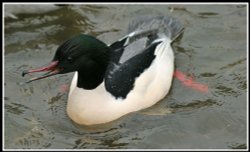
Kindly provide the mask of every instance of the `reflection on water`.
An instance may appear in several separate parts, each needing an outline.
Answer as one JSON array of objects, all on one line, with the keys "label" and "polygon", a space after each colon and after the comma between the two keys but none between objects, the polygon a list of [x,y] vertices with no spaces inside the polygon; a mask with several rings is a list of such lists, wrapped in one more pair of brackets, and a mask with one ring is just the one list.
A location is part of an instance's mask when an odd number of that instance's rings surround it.
[{"label": "reflection on water", "polygon": [[[4,138],[5,148],[18,148],[77,149],[82,148],[93,149],[118,148],[127,149],[132,148],[155,149],[159,148],[168,149],[193,148],[246,149],[246,93],[247,89],[246,74],[246,5],[132,5],[77,5],[61,5],[43,6],[45,11],[39,11],[40,5],[35,13],[33,7],[23,6],[18,10],[19,6],[11,5],[5,8],[6,13],[4,27],[4,77]],[[25,79],[21,77],[22,71],[29,68],[38,67],[45,64],[51,60],[57,47],[66,39],[80,33],[90,34],[97,37],[108,44],[126,35],[128,22],[136,16],[154,14],[170,15],[179,19],[186,28],[182,38],[173,45],[175,49],[176,68],[192,76],[198,81],[209,86],[209,93],[201,93],[184,86],[174,78],[172,89],[167,97],[153,107],[127,115],[111,123],[93,126],[80,126],[72,122],[66,114],[65,110],[68,92],[62,91],[62,86],[69,86],[73,74],[60,75],[43,80],[28,84],[21,84]]]}]

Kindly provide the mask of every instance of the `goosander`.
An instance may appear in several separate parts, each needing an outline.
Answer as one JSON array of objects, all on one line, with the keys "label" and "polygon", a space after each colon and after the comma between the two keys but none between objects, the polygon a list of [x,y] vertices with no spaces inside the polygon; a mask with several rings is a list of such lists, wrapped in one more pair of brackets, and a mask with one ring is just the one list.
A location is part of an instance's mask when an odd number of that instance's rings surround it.
[{"label": "goosander", "polygon": [[144,16],[136,19],[131,22],[128,27],[128,34],[112,44],[108,45],[94,37],[89,35],[81,34],[73,37],[67,40],[59,46],[51,63],[43,67],[31,70],[24,71],[23,76],[28,73],[49,71],[43,75],[30,79],[27,83],[48,77],[58,74],[62,74],[71,72],[75,72],[70,88],[68,96],[67,109],[67,114],[75,123],[83,125],[92,125],[101,124],[113,121],[127,114],[147,108],[153,105],[165,97],[168,93],[172,83],[174,68],[174,55],[171,43],[184,32],[184,28],[176,18],[165,16]]}]

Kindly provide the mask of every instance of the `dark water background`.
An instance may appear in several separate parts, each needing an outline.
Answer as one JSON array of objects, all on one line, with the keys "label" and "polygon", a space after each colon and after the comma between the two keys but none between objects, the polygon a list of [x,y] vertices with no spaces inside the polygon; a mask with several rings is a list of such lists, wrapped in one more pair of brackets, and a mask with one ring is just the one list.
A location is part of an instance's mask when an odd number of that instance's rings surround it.
[{"label": "dark water background", "polygon": [[[226,149],[247,149],[247,101],[246,97],[247,87],[247,49],[246,32],[247,20],[246,5],[174,5],[170,4],[152,5],[81,5],[70,5],[56,6],[46,11],[47,5],[23,6],[12,5],[5,8],[5,14],[16,13],[11,17],[6,16],[4,20],[4,133],[4,148],[63,149],[83,148],[92,149],[100,148],[145,149]],[[181,40],[174,44],[176,64],[176,68],[195,77],[196,81],[209,85],[209,93],[202,93],[183,86],[178,80],[174,79],[172,88],[168,96],[151,108],[127,115],[116,121],[101,126],[89,127],[78,127],[68,117],[65,112],[67,97],[67,93],[60,92],[60,87],[65,84],[70,84],[73,73],[53,77],[25,85],[20,85],[20,82],[26,81],[29,77],[22,78],[21,72],[30,68],[38,67],[47,63],[51,60],[57,47],[65,40],[74,35],[81,33],[93,35],[107,43],[111,43],[125,35],[129,21],[138,16],[158,14],[174,16],[180,20],[186,28]],[[25,9],[19,11],[20,7]]]}]

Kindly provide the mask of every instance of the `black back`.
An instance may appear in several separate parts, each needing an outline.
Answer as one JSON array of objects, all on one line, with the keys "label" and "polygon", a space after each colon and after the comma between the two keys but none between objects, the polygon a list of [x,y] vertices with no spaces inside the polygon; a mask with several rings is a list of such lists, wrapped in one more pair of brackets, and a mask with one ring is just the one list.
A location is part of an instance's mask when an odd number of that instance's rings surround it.
[{"label": "black back", "polygon": [[[112,61],[108,67],[105,76],[105,86],[107,90],[108,91],[117,98],[126,98],[129,92],[133,89],[135,81],[136,78],[140,76],[140,74],[144,72],[152,63],[155,57],[154,52],[154,51],[156,47],[159,43],[154,43],[146,48],[143,52],[126,61],[126,62],[121,64],[117,62],[114,62],[118,60],[116,60]],[[117,55],[116,53],[115,59],[118,59],[117,58],[122,51],[121,50],[123,49],[119,49]]]}]

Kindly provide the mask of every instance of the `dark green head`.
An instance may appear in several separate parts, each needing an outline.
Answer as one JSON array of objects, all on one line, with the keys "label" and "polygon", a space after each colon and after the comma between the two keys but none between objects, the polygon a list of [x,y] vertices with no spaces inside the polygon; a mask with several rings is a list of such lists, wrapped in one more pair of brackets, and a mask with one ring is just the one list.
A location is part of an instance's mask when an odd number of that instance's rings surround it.
[{"label": "dark green head", "polygon": [[76,36],[66,41],[58,47],[58,48],[54,57],[52,61],[59,61],[58,68],[60,68],[63,70],[59,73],[66,73],[76,71],[86,70],[94,68],[96,66],[104,66],[108,64],[109,57],[110,53],[109,46],[108,48],[106,44],[92,36],[86,35],[81,34],[81,35]]},{"label": "dark green head", "polygon": [[106,44],[92,36],[82,34],[69,39],[61,44],[56,51],[55,55],[51,63],[44,67],[39,68],[34,70],[24,71],[23,74],[38,72],[50,71],[43,76],[34,78],[26,82],[30,82],[47,77],[58,74],[62,74],[71,72],[78,71],[79,76],[78,81],[78,86],[83,88],[90,89],[101,83],[103,80],[104,75],[109,62],[110,52],[110,48]]}]

